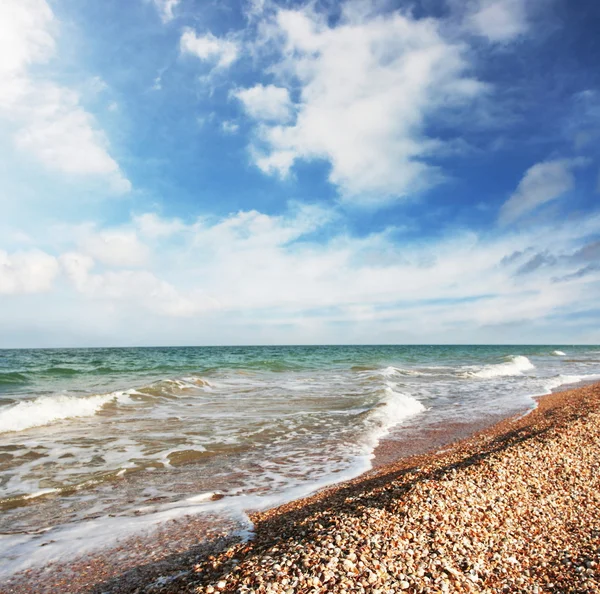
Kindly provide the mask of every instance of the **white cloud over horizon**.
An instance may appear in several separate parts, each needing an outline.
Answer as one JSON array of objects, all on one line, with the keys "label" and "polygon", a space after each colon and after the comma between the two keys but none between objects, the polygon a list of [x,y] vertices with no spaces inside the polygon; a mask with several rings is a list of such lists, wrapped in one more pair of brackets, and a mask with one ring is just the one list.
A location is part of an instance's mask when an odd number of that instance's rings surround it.
[{"label": "white cloud over horizon", "polygon": [[[220,219],[201,218],[189,223],[148,213],[136,217],[127,225],[98,232],[88,227],[91,240],[82,242],[81,227],[78,240],[82,249],[53,255],[37,251],[16,255],[3,254],[0,269],[0,290],[6,294],[45,292],[47,302],[64,299],[65,284],[80,310],[108,316],[123,314],[138,331],[151,323],[159,337],[164,319],[186,319],[194,326],[213,323],[218,316],[224,332],[236,331],[242,344],[255,324],[263,324],[265,335],[276,336],[278,326],[286,326],[289,338],[334,336],[339,324],[371,329],[371,341],[385,325],[407,332],[419,327],[428,340],[445,335],[454,328],[461,327],[461,336],[474,336],[484,328],[577,313],[593,306],[593,294],[588,289],[600,281],[600,270],[587,269],[586,242],[600,224],[598,217],[581,221],[579,225],[560,225],[490,238],[467,230],[429,242],[399,245],[394,239],[395,227],[357,239],[339,231],[324,242],[312,239],[314,233],[329,227],[338,214],[316,207],[292,205],[286,215],[275,216],[253,211],[239,212]],[[125,246],[135,246],[143,257],[126,259]],[[99,303],[111,305],[107,314],[96,308]],[[207,342],[219,342],[213,333]]]},{"label": "white cloud over horizon", "polygon": [[0,295],[16,295],[45,292],[51,289],[55,280],[59,273],[59,266],[56,258],[40,250],[23,251],[10,254],[0,249]]}]

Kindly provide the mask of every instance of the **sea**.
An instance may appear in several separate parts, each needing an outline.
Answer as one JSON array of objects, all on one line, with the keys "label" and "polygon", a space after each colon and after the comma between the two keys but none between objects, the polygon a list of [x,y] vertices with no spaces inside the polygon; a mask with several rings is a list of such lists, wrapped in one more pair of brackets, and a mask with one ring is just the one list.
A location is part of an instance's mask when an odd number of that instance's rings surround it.
[{"label": "sea", "polygon": [[203,514],[235,526],[243,537],[252,533],[247,511],[265,509],[359,475],[372,467],[375,450],[384,439],[405,443],[407,452],[415,442],[425,446],[439,428],[479,428],[511,415],[524,414],[535,408],[535,397],[562,387],[600,380],[600,347],[559,345],[533,346],[385,346],[283,346],[0,350],[0,578],[29,567],[86,553],[140,532],[152,530],[170,520]]}]

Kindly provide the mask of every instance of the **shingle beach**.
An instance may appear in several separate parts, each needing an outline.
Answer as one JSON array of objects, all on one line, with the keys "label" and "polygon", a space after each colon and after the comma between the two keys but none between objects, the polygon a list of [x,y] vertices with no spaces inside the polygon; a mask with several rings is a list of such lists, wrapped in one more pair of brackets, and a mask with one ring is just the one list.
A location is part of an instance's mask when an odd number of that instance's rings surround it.
[{"label": "shingle beach", "polygon": [[[188,555],[166,572],[129,574],[86,588],[64,585],[61,592],[212,593],[220,592],[291,593],[325,592],[420,593],[457,592],[600,593],[600,384],[541,397],[538,408],[526,416],[504,421],[441,452],[404,459],[379,468],[355,480],[270,511],[252,515],[256,533],[250,542],[233,544],[212,557]],[[27,592],[15,584],[4,592]]]}]

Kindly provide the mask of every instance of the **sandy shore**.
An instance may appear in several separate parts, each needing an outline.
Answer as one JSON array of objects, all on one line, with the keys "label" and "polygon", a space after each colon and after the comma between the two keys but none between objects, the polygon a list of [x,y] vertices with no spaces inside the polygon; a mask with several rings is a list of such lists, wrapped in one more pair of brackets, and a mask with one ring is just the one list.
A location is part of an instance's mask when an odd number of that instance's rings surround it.
[{"label": "sandy shore", "polygon": [[[579,592],[600,593],[600,499],[600,384],[542,397],[537,409],[525,417],[505,420],[438,453],[415,456],[380,466],[401,453],[387,443],[378,453],[379,467],[355,480],[267,512],[252,515],[257,534],[251,543],[228,543],[214,533],[214,545],[222,550],[209,556],[207,545],[182,551],[172,530],[154,536],[173,545],[170,556],[157,562],[151,546],[140,544],[138,567],[114,578],[110,557],[118,565],[114,551],[51,573],[36,570],[1,588],[0,592],[164,592],[382,592]],[[194,533],[194,522],[173,528]],[[440,427],[440,444],[445,440]]]}]

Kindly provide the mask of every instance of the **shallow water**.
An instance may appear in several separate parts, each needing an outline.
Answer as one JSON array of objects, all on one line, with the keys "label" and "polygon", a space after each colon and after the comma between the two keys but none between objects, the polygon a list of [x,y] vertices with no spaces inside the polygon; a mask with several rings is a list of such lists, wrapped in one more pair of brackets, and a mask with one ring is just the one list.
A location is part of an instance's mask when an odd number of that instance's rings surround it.
[{"label": "shallow water", "polygon": [[62,547],[49,547],[46,556],[69,549],[69,539],[79,538],[94,526],[95,545],[119,533],[117,526],[134,530],[183,513],[209,511],[238,516],[247,506],[259,507],[289,499],[319,486],[354,476],[370,467],[373,450],[384,436],[415,436],[443,423],[478,423],[532,408],[532,397],[566,384],[600,377],[600,348],[559,346],[382,346],[332,347],[231,347],[32,350],[0,351],[0,557],[0,571],[6,573],[25,566],[39,535],[62,533]]}]

